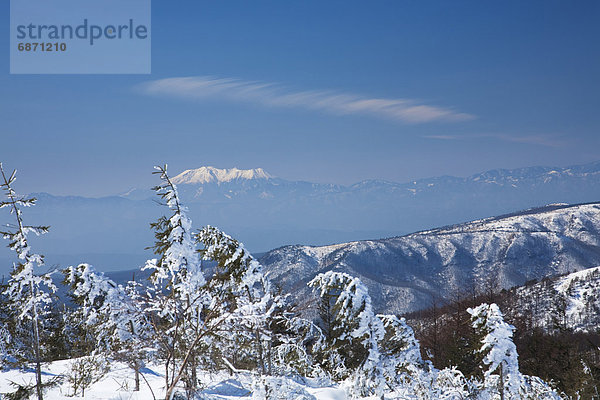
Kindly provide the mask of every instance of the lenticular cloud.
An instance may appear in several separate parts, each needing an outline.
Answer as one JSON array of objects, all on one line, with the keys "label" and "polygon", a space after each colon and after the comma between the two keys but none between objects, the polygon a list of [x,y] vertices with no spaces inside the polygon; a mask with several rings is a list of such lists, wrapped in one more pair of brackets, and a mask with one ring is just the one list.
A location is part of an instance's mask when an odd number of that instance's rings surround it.
[{"label": "lenticular cloud", "polygon": [[457,112],[452,109],[422,104],[415,100],[403,99],[371,98],[359,95],[332,91],[315,90],[309,91],[290,91],[277,84],[254,81],[248,81],[232,78],[219,78],[208,76],[197,77],[181,77],[169,78],[146,82],[141,87],[143,93],[153,95],[163,95],[191,99],[217,99],[234,102],[243,102],[266,107],[299,108],[313,110],[336,115],[349,115],[353,114],[366,115],[408,123],[453,122],[474,119],[473,115]]}]

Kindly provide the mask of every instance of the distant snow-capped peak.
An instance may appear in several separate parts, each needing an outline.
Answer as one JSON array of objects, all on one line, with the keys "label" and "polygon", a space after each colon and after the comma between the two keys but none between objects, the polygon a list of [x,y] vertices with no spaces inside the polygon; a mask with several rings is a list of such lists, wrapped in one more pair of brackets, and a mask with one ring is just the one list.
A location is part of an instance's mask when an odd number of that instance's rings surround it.
[{"label": "distant snow-capped peak", "polygon": [[236,168],[226,169],[221,169],[209,166],[204,166],[197,169],[186,170],[172,179],[173,183],[178,184],[191,184],[220,183],[228,182],[239,179],[247,180],[262,179],[269,179],[274,177],[261,168],[244,170]]}]

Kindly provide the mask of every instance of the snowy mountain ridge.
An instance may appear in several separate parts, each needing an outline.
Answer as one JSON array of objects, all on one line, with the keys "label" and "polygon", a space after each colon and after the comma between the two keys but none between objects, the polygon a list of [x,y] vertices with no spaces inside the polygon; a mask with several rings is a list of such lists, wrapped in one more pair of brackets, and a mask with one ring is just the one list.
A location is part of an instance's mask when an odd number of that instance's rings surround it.
[{"label": "snowy mountain ridge", "polygon": [[499,289],[521,285],[531,280],[582,270],[600,265],[600,202],[570,206],[553,205],[511,214],[387,239],[358,241],[328,246],[286,246],[267,253],[260,259],[275,281],[298,297],[310,296],[304,284],[317,274],[330,270],[342,271],[358,277],[368,285],[376,309],[389,313],[403,313],[429,307],[434,300],[446,298],[457,292],[483,291],[490,286]]},{"label": "snowy mountain ridge", "polygon": [[545,279],[512,289],[506,295],[506,308],[507,314],[526,323],[527,329],[539,328],[549,331],[569,329],[575,332],[596,332],[600,326],[600,267],[594,267],[551,279]]},{"label": "snowy mountain ridge", "polygon": [[204,166],[196,169],[190,169],[183,172],[176,176],[172,179],[173,183],[180,185],[187,184],[223,183],[241,179],[245,180],[264,179],[270,179],[274,177],[261,168],[251,169],[246,170],[235,168],[225,169],[221,169],[210,166]]}]

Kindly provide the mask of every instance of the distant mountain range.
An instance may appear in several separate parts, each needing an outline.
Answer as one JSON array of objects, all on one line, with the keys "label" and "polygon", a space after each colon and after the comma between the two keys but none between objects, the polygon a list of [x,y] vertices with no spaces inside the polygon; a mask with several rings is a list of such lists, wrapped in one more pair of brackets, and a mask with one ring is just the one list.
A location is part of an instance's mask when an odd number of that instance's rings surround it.
[{"label": "distant mountain range", "polygon": [[600,202],[573,206],[553,205],[497,217],[387,239],[359,241],[327,246],[286,246],[266,253],[260,260],[269,272],[274,281],[301,301],[310,296],[306,283],[319,273],[331,270],[342,271],[361,278],[368,287],[377,311],[392,313],[404,313],[429,307],[436,300],[441,303],[454,294],[482,293],[489,289],[495,290],[521,285],[530,280],[582,270],[600,265]]},{"label": "distant mountain range", "polygon": [[[378,180],[367,180],[349,186],[293,181],[275,177],[260,168],[247,170],[206,167],[191,169],[173,177],[196,228],[208,224],[218,226],[243,242],[252,251],[258,252],[293,243],[315,245],[394,236],[438,226],[448,225],[551,203],[580,203],[600,200],[600,162],[565,168],[535,167],[512,170],[494,170],[463,178],[446,176],[419,180],[407,183],[397,183]],[[148,225],[166,211],[155,204],[156,197],[149,188],[138,188],[113,197],[89,198],[73,196],[56,196],[37,192],[38,205],[25,211],[26,222],[51,225],[50,234],[34,241],[38,250],[47,254],[49,263],[65,264],[80,254],[93,254],[100,262],[99,267],[106,270],[130,268],[142,263],[149,254],[143,250],[154,242]],[[10,221],[10,216],[0,209],[0,221]],[[0,259],[9,258],[10,254],[2,249]]]},{"label": "distant mountain range", "polygon": [[[566,168],[536,167],[509,170],[492,170],[465,178],[447,176],[425,179],[403,184],[378,180],[367,180],[348,186],[291,181],[275,177],[261,169],[245,170],[205,167],[186,171],[173,178],[184,201],[189,207],[196,222],[213,224],[238,233],[251,249],[262,251],[283,244],[301,243],[306,244],[321,244],[360,239],[390,236],[506,213],[511,211],[561,202],[573,204],[600,200],[600,162]],[[122,197],[139,200],[155,197],[149,190],[133,190]]]}]

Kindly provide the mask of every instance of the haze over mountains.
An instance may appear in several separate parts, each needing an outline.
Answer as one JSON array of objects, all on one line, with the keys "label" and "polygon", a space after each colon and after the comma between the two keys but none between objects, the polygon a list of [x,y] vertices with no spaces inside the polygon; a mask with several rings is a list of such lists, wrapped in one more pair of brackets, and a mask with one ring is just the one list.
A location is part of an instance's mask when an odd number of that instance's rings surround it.
[{"label": "haze over mountains", "polygon": [[[464,178],[445,176],[402,183],[373,180],[364,181],[348,186],[284,180],[261,169],[246,170],[205,167],[186,171],[173,177],[196,228],[208,224],[217,226],[244,242],[251,251],[260,252],[288,244],[318,245],[394,236],[430,228],[472,220],[552,203],[580,203],[600,200],[600,162],[565,168],[535,167],[512,170],[492,170]],[[55,196],[44,193],[34,194],[40,199],[37,206],[26,210],[26,222],[51,225],[51,233],[33,242],[37,250],[48,255],[48,262],[65,264],[88,260],[105,270],[137,267],[149,254],[143,250],[154,242],[148,225],[166,211],[155,203],[156,197],[149,188],[137,188],[120,195],[100,198],[86,198],[74,196]],[[0,252],[1,260],[11,256],[7,250]],[[10,216],[0,211],[3,224]]]}]

